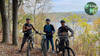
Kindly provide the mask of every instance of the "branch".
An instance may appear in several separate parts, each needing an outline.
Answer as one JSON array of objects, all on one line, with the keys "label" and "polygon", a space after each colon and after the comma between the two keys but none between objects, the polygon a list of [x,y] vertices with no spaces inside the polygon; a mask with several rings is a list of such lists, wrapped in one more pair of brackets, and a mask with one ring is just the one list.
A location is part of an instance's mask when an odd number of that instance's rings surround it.
[{"label": "branch", "polygon": [[42,5],[37,8],[38,9],[39,9],[44,6],[46,5]]},{"label": "branch", "polygon": [[22,3],[22,0],[17,0],[18,2],[18,9]]}]

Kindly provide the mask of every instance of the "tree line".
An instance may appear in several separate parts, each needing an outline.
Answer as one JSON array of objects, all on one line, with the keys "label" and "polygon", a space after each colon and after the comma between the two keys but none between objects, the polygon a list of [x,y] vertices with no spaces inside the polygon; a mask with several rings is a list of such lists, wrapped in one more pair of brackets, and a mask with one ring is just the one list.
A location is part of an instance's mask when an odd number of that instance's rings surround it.
[{"label": "tree line", "polygon": [[[8,43],[10,40],[9,41],[10,37],[10,20],[8,14],[7,16],[7,12],[8,12],[10,11],[6,11],[6,4],[5,6],[6,0],[0,0],[0,10],[2,22],[2,28],[3,32],[2,37],[3,35],[2,39],[2,43]],[[12,24],[13,28],[12,26],[12,44],[14,45],[18,45],[17,38],[17,32],[18,18],[18,9],[21,4],[21,0],[12,0],[12,20],[13,23]],[[11,0],[8,0],[10,1],[11,1]]]},{"label": "tree line", "polygon": [[[2,33],[3,31],[2,37],[3,35],[2,39],[2,43],[9,43],[10,41],[10,33],[13,33],[11,34],[12,36],[12,44],[14,45],[18,45],[18,33],[17,35],[18,31],[18,14],[19,16],[18,12],[19,14],[18,10],[20,6],[24,4],[25,1],[29,2],[35,4],[30,6],[33,7],[34,7],[33,13],[29,13],[32,14],[34,19],[34,23],[38,20],[40,20],[41,15],[42,16],[41,20],[43,20],[46,15],[44,14],[48,12],[49,9],[50,11],[51,5],[49,5],[49,2],[52,0],[33,0],[35,1],[29,0],[0,0],[0,12],[2,23]],[[35,24],[33,25],[38,25],[39,28],[40,24],[39,26],[40,23],[37,24]],[[31,7],[29,6],[31,5],[27,6],[25,7]],[[37,15],[35,14],[38,13]],[[11,27],[12,25],[12,29]]]}]

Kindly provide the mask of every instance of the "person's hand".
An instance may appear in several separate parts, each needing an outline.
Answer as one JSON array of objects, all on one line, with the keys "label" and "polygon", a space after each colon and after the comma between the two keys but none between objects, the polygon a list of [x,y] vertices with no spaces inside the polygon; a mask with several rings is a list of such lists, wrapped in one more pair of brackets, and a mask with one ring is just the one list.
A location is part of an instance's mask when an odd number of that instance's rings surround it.
[{"label": "person's hand", "polygon": [[73,37],[75,35],[72,35],[68,37]]},{"label": "person's hand", "polygon": [[38,33],[40,32],[36,31],[34,32]]},{"label": "person's hand", "polygon": [[26,28],[27,30],[30,29],[27,25]]},{"label": "person's hand", "polygon": [[56,32],[52,31],[52,35],[53,34]]},{"label": "person's hand", "polygon": [[29,26],[25,27],[29,30],[30,29],[32,29],[32,27],[27,27]]}]

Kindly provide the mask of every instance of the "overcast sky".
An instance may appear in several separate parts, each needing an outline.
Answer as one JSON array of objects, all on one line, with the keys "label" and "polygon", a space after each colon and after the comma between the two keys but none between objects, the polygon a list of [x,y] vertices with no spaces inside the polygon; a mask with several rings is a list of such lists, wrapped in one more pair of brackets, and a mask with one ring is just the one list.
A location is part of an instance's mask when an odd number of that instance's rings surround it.
[{"label": "overcast sky", "polygon": [[100,11],[100,0],[53,0],[53,7],[51,11],[54,12],[71,12],[84,11],[84,6],[89,2],[95,2],[99,8]]}]

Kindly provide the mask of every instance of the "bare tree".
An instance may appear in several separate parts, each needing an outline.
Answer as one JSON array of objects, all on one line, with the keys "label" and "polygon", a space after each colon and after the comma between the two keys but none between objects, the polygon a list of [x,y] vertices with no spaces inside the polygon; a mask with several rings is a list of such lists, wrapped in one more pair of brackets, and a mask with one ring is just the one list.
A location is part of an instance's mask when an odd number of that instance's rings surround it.
[{"label": "bare tree", "polygon": [[11,31],[11,7],[12,3],[11,5],[12,0],[8,0],[8,11],[7,9],[8,13],[8,17],[9,21],[8,19],[9,23],[9,28],[8,26],[10,33]]},{"label": "bare tree", "polygon": [[12,0],[12,5],[13,3],[12,9],[13,9],[12,13],[13,17],[12,18],[13,22],[13,26],[12,39],[13,45],[18,45],[18,38],[17,40],[18,36],[17,33],[18,33],[17,29],[18,30],[17,28],[18,24],[18,9],[20,5],[22,0]]},{"label": "bare tree", "polygon": [[3,37],[2,42],[4,43],[8,43],[9,41],[9,30],[8,25],[9,27],[9,21],[8,20],[10,19],[7,19],[6,11],[5,4],[5,0],[0,0],[0,9],[2,20],[2,25],[3,33]]}]

